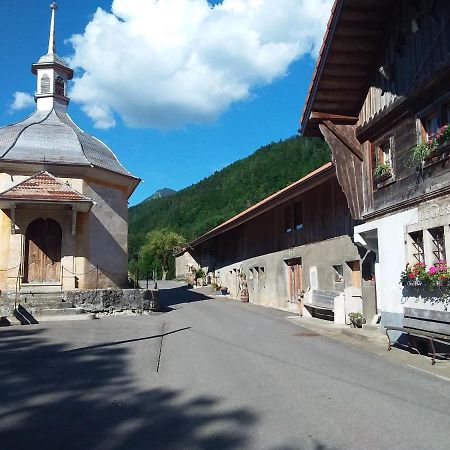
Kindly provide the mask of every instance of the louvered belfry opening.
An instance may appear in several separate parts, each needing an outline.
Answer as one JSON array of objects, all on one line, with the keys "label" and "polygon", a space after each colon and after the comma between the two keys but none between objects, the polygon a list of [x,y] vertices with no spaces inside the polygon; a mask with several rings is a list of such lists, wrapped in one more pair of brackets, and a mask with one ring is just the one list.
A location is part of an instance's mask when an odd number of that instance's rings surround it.
[{"label": "louvered belfry opening", "polygon": [[50,94],[50,77],[46,74],[44,74],[41,79],[41,94]]}]

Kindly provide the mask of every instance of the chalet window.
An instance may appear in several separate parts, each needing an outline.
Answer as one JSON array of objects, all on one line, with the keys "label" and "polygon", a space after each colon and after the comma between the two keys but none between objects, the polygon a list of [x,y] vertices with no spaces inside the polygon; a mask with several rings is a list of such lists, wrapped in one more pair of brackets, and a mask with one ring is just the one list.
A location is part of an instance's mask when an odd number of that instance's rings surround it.
[{"label": "chalet window", "polygon": [[445,120],[445,124],[446,124],[450,123],[450,103],[444,106]]},{"label": "chalet window", "polygon": [[292,206],[289,206],[285,208],[285,218],[284,229],[286,233],[288,233],[292,232]]},{"label": "chalet window", "polygon": [[373,159],[374,167],[381,164],[387,164],[392,165],[392,157],[393,137],[375,144],[373,154]]},{"label": "chalet window", "polygon": [[411,254],[412,264],[421,263],[425,263],[424,244],[423,235],[423,231],[413,232],[408,234],[411,240]]},{"label": "chalet window", "polygon": [[371,251],[367,252],[362,261],[362,279],[365,281],[375,281],[375,268],[376,256],[375,252]]},{"label": "chalet window", "polygon": [[332,266],[333,270],[333,279],[335,283],[341,283],[344,281],[343,266],[341,265],[334,265]]},{"label": "chalet window", "polygon": [[255,267],[254,270],[255,270],[256,278],[256,289],[258,290],[265,287],[265,268],[263,267]]},{"label": "chalet window", "polygon": [[378,146],[378,162],[391,165],[392,163],[392,155],[391,140],[390,140],[383,143]]},{"label": "chalet window", "polygon": [[436,227],[428,230],[431,236],[432,240],[432,255],[433,261],[430,261],[434,264],[440,261],[446,260],[445,238],[444,235],[444,227]]},{"label": "chalet window", "polygon": [[372,168],[374,180],[374,186],[378,187],[382,183],[388,180],[391,180],[393,176],[393,159],[394,137],[392,136],[375,143],[372,147]]},{"label": "chalet window", "polygon": [[301,202],[296,202],[294,206],[294,226],[295,230],[299,230],[303,229],[303,203]]},{"label": "chalet window", "polygon": [[434,106],[419,114],[418,123],[418,128],[419,142],[426,142],[433,137],[440,128],[446,124],[450,123],[450,103],[448,103],[448,99],[444,100],[446,101],[441,101],[441,103]]},{"label": "chalet window", "polygon": [[441,125],[441,118],[437,111],[436,111],[431,114],[427,115],[427,116],[420,119],[420,133],[422,142],[427,142],[438,130]]}]

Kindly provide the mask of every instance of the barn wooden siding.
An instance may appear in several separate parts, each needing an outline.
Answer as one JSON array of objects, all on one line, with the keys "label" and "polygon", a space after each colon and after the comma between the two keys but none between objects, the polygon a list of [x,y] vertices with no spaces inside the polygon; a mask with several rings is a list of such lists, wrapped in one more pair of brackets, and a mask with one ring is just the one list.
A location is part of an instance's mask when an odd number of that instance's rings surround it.
[{"label": "barn wooden siding", "polygon": [[[209,265],[212,270],[253,257],[324,240],[343,235],[353,235],[353,220],[347,206],[347,202],[342,190],[335,177],[290,200],[234,228],[204,242],[195,249],[195,255],[201,259],[202,264]],[[285,230],[285,211],[288,206],[292,206],[301,200],[303,207],[303,230],[293,229],[289,234]]]},{"label": "barn wooden siding", "polygon": [[[382,50],[376,62],[376,69],[365,101],[359,115],[358,126],[363,125],[377,114],[385,110],[397,99],[407,94],[447,61],[450,56],[450,9],[448,0],[402,0],[396,2],[388,32],[382,45]],[[383,76],[378,69],[384,67],[391,72],[390,80]]]}]

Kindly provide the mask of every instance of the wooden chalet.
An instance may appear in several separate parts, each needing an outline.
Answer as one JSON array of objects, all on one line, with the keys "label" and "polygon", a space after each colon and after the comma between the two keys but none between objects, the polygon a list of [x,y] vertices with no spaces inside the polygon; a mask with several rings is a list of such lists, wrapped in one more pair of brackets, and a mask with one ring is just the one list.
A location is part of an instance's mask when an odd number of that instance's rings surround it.
[{"label": "wooden chalet", "polygon": [[430,267],[447,258],[447,251],[450,247],[450,141],[447,137],[446,126],[450,120],[450,4],[447,0],[335,0],[301,120],[301,130],[304,136],[323,136],[331,148],[339,182],[346,196],[353,219],[366,221],[355,227],[355,242],[376,254],[377,306],[383,323],[396,324],[402,322],[404,305],[413,304],[417,307],[441,309],[446,302],[435,293],[428,293],[399,281],[407,263],[421,263]]}]

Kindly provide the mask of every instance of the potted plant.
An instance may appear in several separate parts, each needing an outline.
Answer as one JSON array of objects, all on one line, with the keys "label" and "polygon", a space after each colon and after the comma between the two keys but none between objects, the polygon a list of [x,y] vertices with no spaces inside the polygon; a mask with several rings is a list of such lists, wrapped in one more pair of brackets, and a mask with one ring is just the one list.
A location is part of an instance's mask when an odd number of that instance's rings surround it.
[{"label": "potted plant", "polygon": [[195,274],[196,282],[197,286],[202,286],[204,285],[205,273],[203,269],[201,268],[197,268]]},{"label": "potted plant", "polygon": [[378,163],[373,172],[373,175],[377,183],[378,184],[382,182],[387,180],[392,177],[392,168],[390,164],[391,163],[385,162],[387,163]]},{"label": "potted plant", "polygon": [[433,144],[432,140],[418,144],[412,148],[411,153],[411,159],[412,163],[416,166],[422,166],[426,160],[430,159],[437,154],[436,151],[436,145]]},{"label": "potted plant", "polygon": [[221,286],[215,282],[214,281],[211,285],[211,287],[213,291],[213,292],[217,292],[217,291],[221,290]]},{"label": "potted plant", "polygon": [[362,328],[362,325],[366,323],[366,320],[361,313],[357,312],[352,312],[348,314],[350,321],[354,328]]},{"label": "potted plant", "polygon": [[448,123],[439,129],[435,134],[429,134],[428,141],[420,143],[413,147],[411,151],[411,161],[417,166],[423,166],[427,162],[439,157],[441,154],[449,151],[446,145],[450,142],[450,127]]}]

